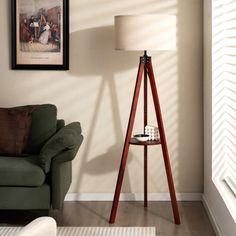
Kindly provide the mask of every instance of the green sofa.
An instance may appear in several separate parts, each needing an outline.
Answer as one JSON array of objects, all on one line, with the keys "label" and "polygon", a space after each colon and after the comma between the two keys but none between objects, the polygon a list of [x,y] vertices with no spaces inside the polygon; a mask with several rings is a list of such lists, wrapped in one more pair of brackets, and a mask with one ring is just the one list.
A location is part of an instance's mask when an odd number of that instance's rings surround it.
[{"label": "green sofa", "polygon": [[18,107],[15,109],[32,109],[32,122],[25,155],[21,156],[0,156],[0,210],[6,210],[13,209],[17,210],[42,209],[62,209],[65,196],[70,186],[72,178],[72,162],[83,140],[81,132],[81,127],[79,122],[74,122],[65,126],[64,120],[57,120],[57,110],[56,106],[49,104],[34,105]]}]

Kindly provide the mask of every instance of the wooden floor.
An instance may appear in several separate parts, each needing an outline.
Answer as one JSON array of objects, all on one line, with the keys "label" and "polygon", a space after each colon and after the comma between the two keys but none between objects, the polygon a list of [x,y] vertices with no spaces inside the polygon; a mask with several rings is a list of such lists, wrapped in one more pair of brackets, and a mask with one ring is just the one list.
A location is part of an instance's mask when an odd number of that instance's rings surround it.
[{"label": "wooden floor", "polygon": [[[149,202],[149,205],[147,209],[143,208],[143,202],[120,202],[118,209],[116,222],[114,226],[156,226],[156,235],[161,236],[211,236],[215,235],[205,210],[201,202],[179,202],[179,206],[181,221],[181,225],[178,226],[173,223],[173,219],[170,202]],[[111,202],[66,202],[62,211],[54,210],[50,210],[49,213],[36,211],[0,211],[0,225],[24,225],[37,217],[48,214],[56,219],[58,226],[109,226],[108,220],[111,208]]]}]

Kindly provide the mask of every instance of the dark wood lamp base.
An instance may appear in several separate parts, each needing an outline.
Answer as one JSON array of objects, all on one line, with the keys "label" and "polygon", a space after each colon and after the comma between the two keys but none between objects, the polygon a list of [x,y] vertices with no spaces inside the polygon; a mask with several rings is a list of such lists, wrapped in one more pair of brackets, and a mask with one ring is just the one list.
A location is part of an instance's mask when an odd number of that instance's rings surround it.
[{"label": "dark wood lamp base", "polygon": [[[151,57],[147,56],[146,52],[145,50],[144,56],[140,57],[140,61],[134,93],[128,125],[124,146],[122,156],[116,187],[112,208],[109,223],[112,224],[115,222],[116,214],[118,206],[121,189],[125,170],[128,154],[129,149],[129,145],[144,145],[144,207],[147,207],[147,161],[148,145],[161,145],[169,189],[173,212],[175,224],[180,224],[180,220],[173,179],[172,174],[169,156],[167,146],[166,139],[163,122],[159,100],[153,70],[151,61]],[[135,117],[138,101],[141,84],[143,76],[144,74],[144,128],[147,124],[147,102],[148,98],[147,93],[147,79],[149,78],[155,110],[160,136],[160,141],[154,141],[140,142],[135,139],[131,138]]]}]

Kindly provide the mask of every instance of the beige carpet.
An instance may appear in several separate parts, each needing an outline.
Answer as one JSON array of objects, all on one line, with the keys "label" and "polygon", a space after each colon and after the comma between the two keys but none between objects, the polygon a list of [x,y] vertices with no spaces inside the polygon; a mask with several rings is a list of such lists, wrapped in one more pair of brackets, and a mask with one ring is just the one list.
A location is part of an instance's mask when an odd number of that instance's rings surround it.
[{"label": "beige carpet", "polygon": [[[155,236],[155,227],[58,227],[58,236]],[[23,227],[0,227],[0,236],[12,236],[19,232],[22,228]]]}]

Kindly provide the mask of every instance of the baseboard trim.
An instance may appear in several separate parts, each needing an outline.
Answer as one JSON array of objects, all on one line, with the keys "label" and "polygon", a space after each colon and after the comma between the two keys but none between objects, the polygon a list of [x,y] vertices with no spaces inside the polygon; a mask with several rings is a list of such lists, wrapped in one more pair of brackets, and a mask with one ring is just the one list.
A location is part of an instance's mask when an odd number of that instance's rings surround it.
[{"label": "baseboard trim", "polygon": [[[115,194],[111,193],[68,193],[66,196],[65,201],[112,201]],[[177,193],[176,196],[178,201],[202,201],[202,193]],[[143,194],[141,193],[121,193],[120,197],[120,201],[143,201]],[[149,193],[148,196],[148,200],[151,201],[170,201],[170,197],[169,193]]]},{"label": "baseboard trim", "polygon": [[220,228],[217,223],[213,213],[208,202],[207,198],[203,193],[202,198],[202,200],[204,207],[205,208],[209,218],[212,226],[217,236],[223,236],[223,234],[220,229]]}]

